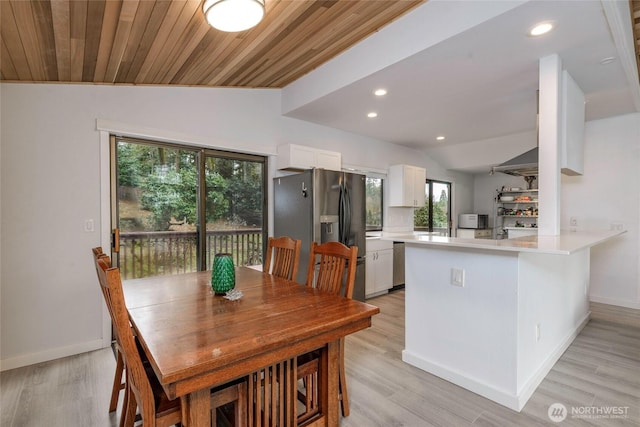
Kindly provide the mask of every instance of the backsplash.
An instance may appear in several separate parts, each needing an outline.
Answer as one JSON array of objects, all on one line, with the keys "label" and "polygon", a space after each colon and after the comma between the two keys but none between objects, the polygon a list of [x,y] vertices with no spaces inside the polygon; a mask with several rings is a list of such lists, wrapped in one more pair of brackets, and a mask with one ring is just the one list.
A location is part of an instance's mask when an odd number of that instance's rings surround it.
[{"label": "backsplash", "polygon": [[412,232],[414,227],[413,223],[414,215],[414,208],[410,207],[388,207],[384,220],[383,231],[390,232]]}]

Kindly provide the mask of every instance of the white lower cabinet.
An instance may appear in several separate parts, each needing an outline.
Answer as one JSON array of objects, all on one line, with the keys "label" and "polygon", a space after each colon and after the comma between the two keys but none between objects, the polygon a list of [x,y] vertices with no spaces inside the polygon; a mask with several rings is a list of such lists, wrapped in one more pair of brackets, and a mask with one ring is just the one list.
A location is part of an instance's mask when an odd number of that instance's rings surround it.
[{"label": "white lower cabinet", "polygon": [[367,239],[365,292],[366,297],[374,296],[385,293],[393,286],[393,242],[374,239]]}]

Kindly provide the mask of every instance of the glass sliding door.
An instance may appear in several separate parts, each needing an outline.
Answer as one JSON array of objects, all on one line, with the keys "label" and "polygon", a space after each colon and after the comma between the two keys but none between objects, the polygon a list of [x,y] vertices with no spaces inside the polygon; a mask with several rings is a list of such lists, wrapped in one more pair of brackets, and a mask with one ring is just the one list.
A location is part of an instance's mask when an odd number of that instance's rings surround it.
[{"label": "glass sliding door", "polygon": [[264,249],[266,199],[265,172],[264,158],[257,156],[242,156],[219,152],[210,152],[205,155],[204,176],[204,222],[206,226],[205,241],[203,245],[206,249],[205,264],[210,266],[216,253],[230,253],[234,260],[235,265],[261,266]]},{"label": "glass sliding door", "polygon": [[112,137],[112,222],[114,230],[112,256],[115,265],[119,266],[125,279],[190,272],[210,268],[213,254],[220,252],[233,253],[237,264],[261,264],[265,218],[264,175],[266,170],[264,157],[214,151],[126,138]]}]

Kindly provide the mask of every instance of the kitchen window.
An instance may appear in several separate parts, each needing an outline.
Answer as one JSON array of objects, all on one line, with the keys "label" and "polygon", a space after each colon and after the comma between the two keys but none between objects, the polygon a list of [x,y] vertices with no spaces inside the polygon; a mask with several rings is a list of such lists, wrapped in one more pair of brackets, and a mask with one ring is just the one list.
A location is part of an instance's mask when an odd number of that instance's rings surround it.
[{"label": "kitchen window", "polygon": [[451,183],[447,182],[427,179],[425,186],[425,206],[414,210],[414,231],[425,231],[432,232],[442,236],[451,236]]},{"label": "kitchen window", "polygon": [[383,222],[383,179],[381,178],[368,176],[366,179],[366,231],[381,231]]}]

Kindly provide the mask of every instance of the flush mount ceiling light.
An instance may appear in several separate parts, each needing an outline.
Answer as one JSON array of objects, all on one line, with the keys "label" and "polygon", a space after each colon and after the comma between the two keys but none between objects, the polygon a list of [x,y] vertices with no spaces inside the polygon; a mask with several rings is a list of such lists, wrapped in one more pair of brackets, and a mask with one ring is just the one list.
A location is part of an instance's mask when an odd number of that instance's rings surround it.
[{"label": "flush mount ceiling light", "polygon": [[375,118],[379,115],[375,112],[369,112],[367,115],[368,118]]},{"label": "flush mount ceiling light", "polygon": [[237,32],[246,30],[255,26],[261,21],[264,15],[264,0],[206,0],[203,6],[203,10],[208,23],[213,27],[219,30],[227,32]]},{"label": "flush mount ceiling light", "polygon": [[542,23],[536,24],[529,32],[530,37],[531,36],[539,36],[547,33],[553,29],[553,24],[549,22],[544,22]]},{"label": "flush mount ceiling light", "polygon": [[383,96],[387,94],[387,93],[386,89],[381,88],[374,91],[374,95],[379,96]]},{"label": "flush mount ceiling light", "polygon": [[437,135],[436,140],[440,141],[445,140],[445,136],[438,136]]}]

